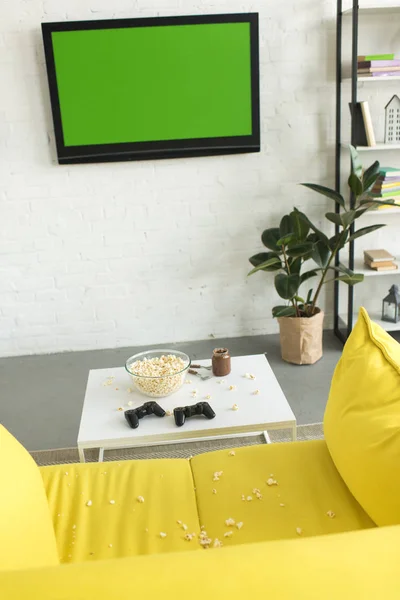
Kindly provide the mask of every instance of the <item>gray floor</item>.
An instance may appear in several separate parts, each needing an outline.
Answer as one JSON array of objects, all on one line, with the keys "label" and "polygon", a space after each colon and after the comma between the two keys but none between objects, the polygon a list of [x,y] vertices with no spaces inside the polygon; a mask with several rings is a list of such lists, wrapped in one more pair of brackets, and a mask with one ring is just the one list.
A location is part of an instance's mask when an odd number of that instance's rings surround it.
[{"label": "gray floor", "polygon": [[[0,380],[1,384],[0,421],[30,450],[36,450],[74,447],[76,443],[88,372],[90,369],[122,366],[127,357],[144,348],[125,348],[123,349],[92,351],[0,359]],[[197,341],[163,346],[181,350],[188,353],[193,360],[210,357],[214,347],[227,346],[232,356],[265,353],[300,424],[321,422],[323,415],[333,371],[341,353],[342,345],[329,330],[324,336],[324,357],[314,366],[296,366],[285,363],[280,359],[279,335]]]}]

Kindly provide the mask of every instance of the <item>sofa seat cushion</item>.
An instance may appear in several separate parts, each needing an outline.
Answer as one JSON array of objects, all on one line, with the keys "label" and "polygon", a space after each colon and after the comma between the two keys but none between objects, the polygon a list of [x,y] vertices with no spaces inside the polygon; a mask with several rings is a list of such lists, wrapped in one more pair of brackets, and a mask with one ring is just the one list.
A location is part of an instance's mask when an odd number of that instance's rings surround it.
[{"label": "sofa seat cushion", "polygon": [[[198,549],[199,545],[184,540],[185,532],[177,521],[187,524],[189,532],[200,533],[191,469],[188,460],[147,460],[65,465],[42,467],[41,471],[51,510],[61,562],[72,562],[165,552]],[[160,532],[167,533],[166,537],[160,537]],[[144,502],[137,500],[141,496]]]},{"label": "sofa seat cushion", "polygon": [[59,564],[56,542],[49,508],[39,468],[24,447],[0,424],[0,570],[27,569],[55,565]]},{"label": "sofa seat cushion", "polygon": [[400,453],[400,344],[378,325],[370,320],[367,312],[361,307],[358,320],[346,344],[333,376],[324,422],[325,437],[332,459],[351,492],[378,526],[400,524],[400,479],[399,475]]},{"label": "sofa seat cushion", "polygon": [[[330,456],[325,441],[316,441],[250,446],[236,449],[234,456],[226,450],[196,456],[191,461],[194,476],[200,521],[210,538],[217,538],[227,545],[292,538],[300,535],[304,537],[374,527],[374,524],[354,498],[341,478]],[[225,521],[230,518],[243,524],[241,529],[226,526]],[[214,481],[214,472],[221,472],[219,481]],[[267,485],[269,479],[275,480],[278,485]],[[224,537],[225,532],[233,531],[231,537]],[[258,499],[255,489],[260,491],[262,498]],[[331,510],[336,516],[327,516]]]}]

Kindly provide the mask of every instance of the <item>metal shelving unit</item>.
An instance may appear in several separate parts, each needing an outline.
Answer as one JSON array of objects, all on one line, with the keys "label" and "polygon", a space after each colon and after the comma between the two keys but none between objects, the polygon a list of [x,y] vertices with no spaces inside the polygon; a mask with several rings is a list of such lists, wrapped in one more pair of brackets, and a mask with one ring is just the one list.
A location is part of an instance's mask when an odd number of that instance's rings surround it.
[{"label": "metal shelving unit", "polygon": [[[400,17],[400,5],[359,8],[358,0],[352,0],[352,8],[342,11],[342,0],[337,0],[336,59],[336,136],[335,159],[335,189],[340,192],[341,184],[341,152],[344,147],[348,148],[348,144],[343,143],[341,137],[342,82],[350,83],[351,89],[351,112],[355,115],[355,106],[357,102],[358,82],[379,82],[384,84],[389,81],[400,80],[400,76],[380,78],[357,77],[357,70],[359,16],[365,17],[392,16]],[[347,286],[347,311],[340,312],[339,299],[340,285],[347,285],[336,281],[334,285],[334,331],[336,336],[344,342],[350,334],[357,316],[354,310],[354,287]],[[347,244],[348,256],[343,260],[344,250],[336,256],[335,265],[345,263],[350,269],[360,272],[369,277],[400,274],[400,270],[396,271],[378,272],[365,269],[360,259],[355,257],[355,240]],[[343,19],[351,19],[351,78],[342,78],[342,41]],[[380,143],[373,147],[360,147],[355,144],[356,135],[355,120],[351,118],[350,142],[360,152],[382,152],[400,150],[400,145]],[[372,314],[372,318],[388,331],[400,331],[400,323],[394,324],[382,322],[379,315]],[[400,209],[375,210],[367,213],[370,218],[377,214],[384,215],[396,213],[400,215]],[[350,209],[354,208],[355,199],[351,194],[350,199]],[[335,213],[340,213],[340,206],[335,204]],[[354,222],[349,231],[354,234]],[[335,226],[335,233],[339,233],[339,226]]]}]

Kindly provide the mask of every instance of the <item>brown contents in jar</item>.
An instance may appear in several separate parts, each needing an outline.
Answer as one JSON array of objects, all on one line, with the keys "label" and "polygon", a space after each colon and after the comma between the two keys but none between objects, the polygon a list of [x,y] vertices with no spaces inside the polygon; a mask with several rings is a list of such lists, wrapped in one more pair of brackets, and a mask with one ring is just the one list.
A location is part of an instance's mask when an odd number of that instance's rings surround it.
[{"label": "brown contents in jar", "polygon": [[213,350],[212,363],[212,369],[214,376],[219,377],[227,376],[231,371],[231,358],[229,354],[229,350],[226,348],[217,348]]}]

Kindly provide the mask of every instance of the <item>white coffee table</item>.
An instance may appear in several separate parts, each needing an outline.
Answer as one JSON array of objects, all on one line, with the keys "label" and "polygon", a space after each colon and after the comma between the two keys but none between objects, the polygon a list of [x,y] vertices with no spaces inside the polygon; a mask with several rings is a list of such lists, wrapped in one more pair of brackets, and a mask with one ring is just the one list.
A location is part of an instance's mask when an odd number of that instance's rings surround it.
[{"label": "white coffee table", "polygon": [[[185,383],[179,391],[166,398],[155,399],[144,396],[134,390],[130,376],[123,367],[91,370],[89,374],[77,443],[81,462],[85,460],[84,449],[100,448],[99,460],[103,460],[104,450],[182,442],[200,439],[204,440],[263,432],[268,442],[267,430],[292,428],[293,440],[296,440],[296,419],[264,354],[262,354],[232,358],[232,373],[224,378],[212,378],[204,382],[198,377],[188,374],[187,378],[192,383]],[[120,408],[127,409],[137,407],[150,400],[155,400],[167,411],[173,411],[174,407],[190,405],[207,399],[217,415],[210,420],[203,416],[189,418],[181,428],[176,427],[173,416],[158,417],[153,415],[142,418],[137,429],[130,428]],[[196,364],[209,365],[211,360],[195,361]],[[254,374],[256,378],[252,380],[245,377],[246,373]],[[192,392],[195,388],[199,391],[194,398]],[[238,405],[238,410],[231,409],[234,404]]]}]

